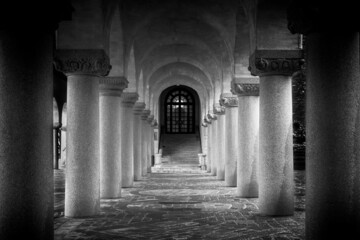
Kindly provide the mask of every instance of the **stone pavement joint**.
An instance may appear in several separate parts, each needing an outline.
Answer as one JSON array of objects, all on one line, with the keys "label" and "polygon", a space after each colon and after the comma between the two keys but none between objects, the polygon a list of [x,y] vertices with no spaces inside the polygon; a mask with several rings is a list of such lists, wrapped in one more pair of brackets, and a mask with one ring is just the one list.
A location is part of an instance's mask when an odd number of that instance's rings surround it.
[{"label": "stone pavement joint", "polygon": [[236,196],[236,188],[225,187],[225,183],[208,174],[161,174],[153,173],[148,175],[145,181],[136,181],[133,188],[126,188],[122,190],[122,198],[116,199],[101,199],[101,212],[99,216],[81,219],[67,218],[63,216],[64,206],[64,185],[64,171],[55,170],[55,212],[54,219],[55,239],[60,240],[85,239],[99,240],[114,239],[177,239],[261,239],[304,239],[305,197],[304,171],[295,171],[295,216],[283,217],[275,217],[261,216],[257,207],[258,199],[254,198],[240,198]]}]

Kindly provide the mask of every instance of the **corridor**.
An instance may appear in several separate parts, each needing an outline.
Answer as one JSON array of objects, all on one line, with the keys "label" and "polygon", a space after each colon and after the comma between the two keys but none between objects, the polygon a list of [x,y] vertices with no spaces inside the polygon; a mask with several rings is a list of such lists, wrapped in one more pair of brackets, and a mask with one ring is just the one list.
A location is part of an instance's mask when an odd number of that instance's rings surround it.
[{"label": "corridor", "polygon": [[236,187],[225,187],[225,183],[206,173],[200,174],[175,173],[171,174],[152,173],[147,175],[143,180],[134,182],[134,188],[122,188],[122,198],[111,200],[101,200],[101,211],[99,216],[88,218],[65,218],[63,214],[64,208],[64,170],[54,170],[55,188],[55,210],[54,221],[55,239],[90,239],[94,240],[121,239],[160,239],[244,239],[304,239],[305,199],[305,172],[295,170],[295,209],[294,216],[288,217],[278,217],[260,216],[257,206],[258,202],[257,198],[236,198]]}]

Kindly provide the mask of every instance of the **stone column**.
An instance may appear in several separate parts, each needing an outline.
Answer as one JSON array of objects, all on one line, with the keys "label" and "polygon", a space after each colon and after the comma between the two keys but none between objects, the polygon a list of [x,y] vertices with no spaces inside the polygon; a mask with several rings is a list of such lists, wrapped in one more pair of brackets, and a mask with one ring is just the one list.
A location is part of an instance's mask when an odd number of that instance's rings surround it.
[{"label": "stone column", "polygon": [[258,197],[259,186],[258,181],[259,141],[259,79],[255,78],[237,78],[232,81],[232,92],[238,95],[238,149],[238,155],[239,153],[237,171],[237,195],[240,197],[253,198]]},{"label": "stone column", "polygon": [[292,119],[292,89],[291,76],[295,71],[300,69],[299,61],[302,56],[302,52],[298,50],[256,50],[250,58],[251,68],[252,74],[260,76],[260,125],[259,129],[260,133],[259,148],[259,209],[261,214],[268,215],[292,215],[294,210],[294,191],[293,168],[293,142]]},{"label": "stone column", "polygon": [[142,156],[142,138],[143,134],[142,127],[142,123],[141,116],[143,111],[145,107],[145,103],[143,102],[136,102],[134,106],[134,142],[134,181],[138,181],[142,179],[142,160],[141,162]]},{"label": "stone column", "polygon": [[221,96],[221,105],[225,107],[225,147],[224,151],[225,165],[225,185],[229,187],[236,187],[237,183],[237,172],[238,150],[238,99],[230,93],[223,93]]},{"label": "stone column", "polygon": [[121,139],[122,135],[121,128],[122,116],[121,111],[121,96],[123,89],[127,87],[128,81],[123,77],[104,77],[99,79],[100,87],[100,129],[100,198],[117,198],[121,197],[121,179],[122,175],[121,166]]},{"label": "stone column", "polygon": [[124,92],[122,95],[122,101],[121,105],[122,109],[121,126],[121,154],[122,176],[122,187],[132,187],[133,185],[135,171],[134,164],[134,136],[135,131],[134,129],[137,115],[133,115],[133,108],[135,103],[138,99],[138,94],[134,92]]},{"label": "stone column", "polygon": [[[3,27],[13,21],[9,20],[1,23],[0,30],[0,168],[0,239],[20,239],[26,236],[33,239],[53,239],[53,168],[52,157],[53,143],[52,139],[53,115],[53,83],[52,78],[53,38],[52,31],[40,31],[37,25],[12,27],[8,30]],[[26,28],[31,28],[31,32],[26,32]]]},{"label": "stone column", "polygon": [[211,158],[211,175],[216,176],[217,170],[217,151],[216,132],[216,123],[217,117],[216,115],[212,113],[208,113],[207,117],[211,120],[211,127],[210,131],[211,131],[210,135],[211,137],[209,145],[210,146]]},{"label": "stone column", "polygon": [[208,117],[206,115],[204,118],[204,126],[206,123],[205,131],[207,131],[207,144],[206,161],[206,172],[211,173],[212,157],[211,152],[212,148],[211,143],[212,139],[211,132],[212,134],[211,127],[212,126],[211,123],[212,123],[210,119],[206,118]]},{"label": "stone column", "polygon": [[142,156],[141,154],[142,173],[143,176],[146,176],[149,171],[148,156],[148,146],[149,140],[148,142],[149,136],[149,126],[147,122],[147,119],[150,113],[150,110],[144,109],[141,116],[142,124],[142,132],[143,134],[141,140]]},{"label": "stone column", "polygon": [[147,149],[148,167],[148,173],[150,173],[151,172],[152,162],[153,155],[154,151],[153,152],[154,146],[154,140],[153,135],[154,133],[152,124],[154,119],[154,115],[149,115],[147,119],[148,126],[147,124],[148,132],[148,144]]},{"label": "stone column", "polygon": [[[306,39],[306,109],[306,215],[305,223],[306,239],[360,239],[360,233],[360,129],[359,122],[360,116],[359,105],[360,101],[359,50],[359,24],[349,20],[355,16],[358,8],[351,3],[342,5],[341,9],[346,8],[347,15],[335,20],[331,17],[339,13],[339,9],[329,12],[324,5],[317,9],[307,6],[306,16],[299,12],[298,5],[293,9],[298,15],[290,15],[290,31],[307,34]],[[315,18],[305,22],[309,17],[319,15],[326,24],[318,23]],[[347,26],[348,27],[334,33],[334,26]],[[318,9],[319,13],[313,14]]]},{"label": "stone column", "polygon": [[224,180],[225,178],[225,155],[224,157],[225,149],[225,108],[221,106],[219,105],[221,104],[215,104],[214,107],[214,112],[217,116],[216,129],[216,140],[215,140],[217,148],[216,163],[217,161],[217,171],[216,175],[218,180]]},{"label": "stone column", "polygon": [[63,72],[68,76],[67,91],[67,148],[66,171],[65,200],[65,217],[83,217],[96,215],[99,213],[100,201],[100,170],[99,141],[100,137],[99,130],[99,80],[98,76],[103,76],[107,75],[110,69],[109,60],[104,51],[95,49],[93,50],[59,50],[55,58],[57,68]]}]

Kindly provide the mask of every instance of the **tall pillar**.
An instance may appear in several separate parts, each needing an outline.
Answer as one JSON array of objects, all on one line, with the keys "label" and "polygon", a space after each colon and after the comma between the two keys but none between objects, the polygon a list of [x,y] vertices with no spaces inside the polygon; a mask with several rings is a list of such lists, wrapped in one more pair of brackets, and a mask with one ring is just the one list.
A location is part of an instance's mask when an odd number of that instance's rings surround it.
[{"label": "tall pillar", "polygon": [[221,105],[225,107],[225,133],[224,131],[225,139],[225,146],[223,155],[225,159],[225,185],[229,187],[236,187],[237,183],[237,172],[238,150],[238,99],[230,93],[222,93],[220,101]]},{"label": "tall pillar", "polygon": [[210,146],[211,156],[211,174],[212,176],[216,176],[217,172],[217,161],[218,157],[216,137],[216,127],[217,121],[216,123],[217,117],[216,115],[212,113],[208,113],[207,116],[211,121],[211,138],[209,146]]},{"label": "tall pillar", "polygon": [[250,58],[252,74],[260,76],[260,124],[259,129],[260,133],[259,142],[259,209],[261,214],[268,215],[292,215],[294,210],[294,191],[293,168],[293,146],[292,115],[292,87],[291,76],[296,70],[300,70],[300,60],[303,53],[299,50],[256,50]]},{"label": "tall pillar", "polygon": [[142,179],[142,138],[143,134],[142,127],[142,123],[141,116],[143,111],[145,107],[145,103],[143,102],[136,102],[133,109],[134,113],[134,128],[133,126],[134,132],[134,180],[137,181]]},{"label": "tall pillar", "polygon": [[62,125],[60,129],[61,131],[61,150],[60,148],[61,154],[61,160],[59,164],[59,168],[61,169],[65,169],[66,163],[66,156],[67,158],[66,149],[66,139],[67,117],[67,103],[64,103],[62,111]]},{"label": "tall pillar", "polygon": [[[336,9],[330,9],[325,3],[315,9],[302,3],[306,11],[297,4],[291,8],[288,16],[290,32],[306,34],[306,92],[306,214],[305,225],[306,239],[360,239],[360,231],[360,128],[359,123],[360,116],[359,105],[360,101],[359,50],[359,25],[355,20],[358,9],[353,2],[346,4],[336,5]],[[344,13],[340,19],[333,19],[334,14]],[[335,26],[347,26],[338,31],[334,32]],[[311,19],[310,16],[317,16]]]},{"label": "tall pillar", "polygon": [[122,118],[121,107],[121,96],[123,89],[127,87],[128,81],[123,77],[104,77],[99,79],[100,87],[100,144],[100,198],[117,198],[121,197],[121,184],[122,180],[121,155],[122,150],[121,141],[122,136],[121,127]]},{"label": "tall pillar", "polygon": [[99,128],[99,76],[104,76],[108,74],[110,68],[109,59],[103,50],[58,50],[55,60],[57,68],[66,74],[68,78],[67,91],[67,147],[65,197],[65,216],[70,217],[81,217],[97,215],[99,213],[100,201],[100,170],[99,141],[100,137]]},{"label": "tall pillar", "polygon": [[133,185],[135,171],[134,164],[134,138],[135,132],[134,128],[137,116],[133,114],[133,108],[135,103],[138,99],[138,94],[134,92],[124,92],[122,95],[122,101],[121,105],[122,109],[121,120],[121,153],[122,175],[122,187],[132,187]]},{"label": "tall pillar", "polygon": [[307,36],[308,49],[307,54],[308,59],[307,72],[307,106],[306,113],[307,117],[306,126],[307,130],[306,167],[307,178],[306,199],[306,239],[323,239],[331,236],[335,238],[352,239],[360,238],[360,136],[360,120],[359,105],[360,101],[359,50],[359,32],[346,32],[334,36],[333,32],[313,33]]},{"label": "tall pillar", "polygon": [[146,176],[149,171],[148,149],[149,139],[149,126],[147,122],[148,117],[150,113],[150,110],[146,109],[144,110],[143,111],[141,116],[142,124],[142,130],[143,136],[141,139],[142,154],[141,158],[142,170],[142,175],[145,176]]},{"label": "tall pillar", "polygon": [[259,187],[258,178],[259,144],[259,80],[256,78],[235,78],[232,83],[232,92],[238,96],[238,152],[239,155],[237,169],[237,194],[239,197],[252,198],[258,197]]},{"label": "tall pillar", "polygon": [[152,164],[153,148],[153,130],[152,123],[154,119],[154,115],[149,115],[146,121],[147,121],[148,136],[147,141],[148,141],[147,148],[147,159],[148,165],[147,172],[150,173],[151,171]]},{"label": "tall pillar", "polygon": [[216,129],[216,138],[215,140],[217,148],[216,162],[217,168],[216,167],[217,172],[216,175],[218,180],[224,180],[225,178],[225,155],[224,157],[225,149],[225,108],[221,106],[219,105],[221,104],[215,104],[214,107],[214,112],[217,116]]},{"label": "tall pillar", "polygon": [[53,121],[53,88],[52,73],[53,39],[52,32],[38,29],[38,24],[31,25],[32,33],[26,32],[26,26],[11,27],[11,30],[4,29],[4,25],[9,24],[5,20],[0,27],[0,168],[0,239],[20,239],[24,236],[34,239],[53,239],[53,165],[52,161],[53,149],[52,133]]},{"label": "tall pillar", "polygon": [[206,124],[205,131],[207,131],[207,144],[206,161],[206,169],[207,173],[211,173],[212,169],[212,149],[211,143],[212,141],[212,133],[211,129],[212,127],[211,123],[212,123],[210,119],[206,116],[204,118],[204,123]]}]

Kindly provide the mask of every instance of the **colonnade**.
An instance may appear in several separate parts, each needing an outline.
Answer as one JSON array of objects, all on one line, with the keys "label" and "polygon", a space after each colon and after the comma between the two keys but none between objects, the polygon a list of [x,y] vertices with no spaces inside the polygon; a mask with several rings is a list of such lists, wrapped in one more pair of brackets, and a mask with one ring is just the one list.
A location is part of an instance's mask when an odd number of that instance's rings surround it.
[{"label": "colonnade", "polygon": [[209,154],[212,172],[220,180],[225,180],[226,186],[237,186],[237,194],[241,197],[259,197],[259,209],[261,214],[286,216],[294,213],[293,152],[292,109],[292,92],[291,75],[296,71],[300,70],[302,56],[302,52],[298,50],[256,50],[250,58],[250,70],[252,75],[257,75],[258,77],[248,76],[232,79],[232,93],[221,93],[219,104],[214,104],[214,108],[206,117],[206,124],[209,137]]},{"label": "colonnade", "polygon": [[[326,236],[349,238],[354,235],[359,236],[360,212],[360,167],[359,162],[360,150],[359,105],[360,99],[359,32],[345,32],[338,35],[326,32],[311,32],[308,37],[307,61],[307,146],[306,235],[308,239],[322,239]],[[0,127],[1,133],[0,160],[0,210],[0,238],[15,239],[24,234],[40,239],[53,239],[53,227],[52,122],[52,83],[51,78],[53,55],[52,35],[47,32],[37,30],[31,38],[23,39],[23,33],[1,29],[0,36],[1,49],[0,60]],[[233,184],[236,175],[224,164],[230,160],[233,138],[238,137],[237,182],[238,195],[242,197],[259,197],[260,213],[266,215],[293,215],[294,196],[292,142],[291,74],[300,67],[301,51],[294,52],[273,50],[266,51],[256,50],[251,57],[251,72],[259,77],[259,81],[252,78],[240,78],[233,81],[233,91],[238,97],[238,117],[236,121],[231,109],[219,110],[219,104],[206,115],[207,121],[210,171],[220,179],[225,179],[227,184]],[[121,197],[119,189],[132,176],[116,179],[113,186],[106,190],[100,186],[109,180],[101,177],[113,170],[132,169],[131,164],[115,164],[112,170],[105,164],[114,157],[133,156],[134,179],[138,180],[148,172],[151,160],[149,146],[145,144],[151,136],[150,113],[142,102],[135,102],[133,110],[133,139],[126,144],[133,145],[133,152],[120,153],[114,149],[105,154],[104,147],[123,141],[119,133],[123,129],[109,120],[109,114],[121,115],[121,110],[113,105],[121,104],[121,93],[126,83],[123,78],[105,77],[110,71],[109,60],[103,50],[62,50],[57,52],[55,59],[57,69],[65,73],[68,77],[67,118],[67,146],[65,212],[66,217],[79,217],[92,216],[99,213],[100,197]],[[231,131],[235,136],[230,136],[226,123],[232,125],[238,121],[238,131]],[[108,84],[117,86],[108,95],[107,88]],[[114,127],[111,134],[107,134],[107,123]],[[131,186],[131,178],[127,186]]]}]

